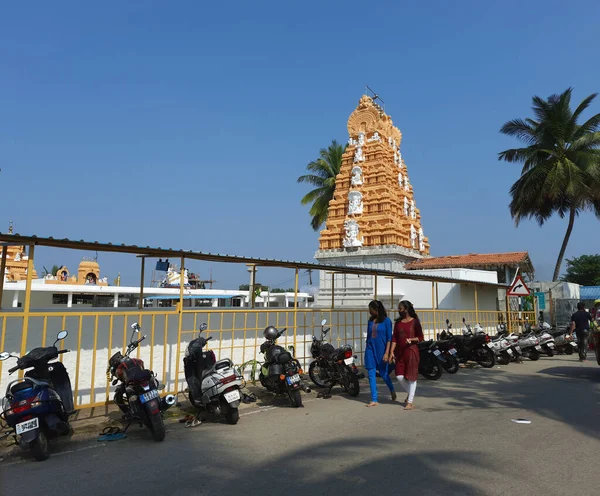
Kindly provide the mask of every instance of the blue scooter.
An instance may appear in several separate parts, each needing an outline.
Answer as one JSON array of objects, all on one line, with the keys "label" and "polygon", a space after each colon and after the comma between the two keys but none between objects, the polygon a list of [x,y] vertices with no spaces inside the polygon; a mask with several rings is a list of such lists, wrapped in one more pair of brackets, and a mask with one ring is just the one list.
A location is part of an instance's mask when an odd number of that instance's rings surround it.
[{"label": "blue scooter", "polygon": [[8,384],[5,397],[2,401],[2,415],[11,430],[3,436],[7,437],[14,433],[15,441],[22,449],[30,448],[35,459],[39,461],[47,459],[50,455],[48,439],[60,435],[67,435],[73,432],[68,420],[69,416],[74,412],[73,394],[69,377],[64,365],[60,362],[48,363],[69,350],[57,350],[56,344],[67,337],[67,330],[59,332],[56,340],[52,346],[35,348],[25,355],[19,358],[6,352],[0,353],[0,360],[4,361],[10,358],[17,358],[17,365],[9,370],[9,375],[19,370],[29,369],[23,378],[12,381]]}]

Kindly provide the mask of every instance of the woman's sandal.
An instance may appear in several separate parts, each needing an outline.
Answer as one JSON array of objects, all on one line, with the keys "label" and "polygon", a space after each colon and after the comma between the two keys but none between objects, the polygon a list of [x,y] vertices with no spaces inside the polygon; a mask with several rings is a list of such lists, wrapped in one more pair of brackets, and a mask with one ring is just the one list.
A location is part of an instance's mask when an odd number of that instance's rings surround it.
[{"label": "woman's sandal", "polygon": [[413,410],[414,408],[413,404],[411,403],[407,403],[405,407],[404,406],[404,410]]}]

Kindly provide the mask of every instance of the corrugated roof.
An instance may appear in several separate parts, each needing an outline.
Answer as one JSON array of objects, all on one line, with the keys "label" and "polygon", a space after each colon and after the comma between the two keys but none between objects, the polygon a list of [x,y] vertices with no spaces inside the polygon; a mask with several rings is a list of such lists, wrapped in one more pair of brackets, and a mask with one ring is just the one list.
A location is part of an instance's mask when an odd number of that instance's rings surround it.
[{"label": "corrugated roof", "polygon": [[426,258],[407,264],[406,268],[410,270],[423,269],[462,268],[487,267],[498,265],[524,265],[533,268],[527,252],[510,252],[506,253],[482,254],[473,254]]},{"label": "corrugated roof", "polygon": [[580,300],[593,300],[600,299],[600,286],[580,286]]},{"label": "corrugated roof", "polygon": [[124,253],[155,258],[170,258],[183,257],[187,259],[211,262],[228,263],[254,264],[258,266],[298,269],[324,270],[342,274],[373,275],[421,281],[472,284],[505,288],[505,285],[485,282],[422,274],[406,271],[398,272],[378,269],[293,261],[206,253],[189,250],[156,247],[106,243],[101,243],[97,241],[71,240],[66,238],[60,239],[5,233],[0,233],[0,243],[12,245],[32,245],[79,250]]}]

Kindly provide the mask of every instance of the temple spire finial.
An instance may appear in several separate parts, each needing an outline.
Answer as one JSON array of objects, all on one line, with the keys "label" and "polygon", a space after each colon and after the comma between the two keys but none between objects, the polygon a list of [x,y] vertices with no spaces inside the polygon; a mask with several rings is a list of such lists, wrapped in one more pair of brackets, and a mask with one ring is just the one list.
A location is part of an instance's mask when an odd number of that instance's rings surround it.
[{"label": "temple spire finial", "polygon": [[9,228],[8,232],[9,234],[13,234],[13,222],[12,219],[9,223]]}]

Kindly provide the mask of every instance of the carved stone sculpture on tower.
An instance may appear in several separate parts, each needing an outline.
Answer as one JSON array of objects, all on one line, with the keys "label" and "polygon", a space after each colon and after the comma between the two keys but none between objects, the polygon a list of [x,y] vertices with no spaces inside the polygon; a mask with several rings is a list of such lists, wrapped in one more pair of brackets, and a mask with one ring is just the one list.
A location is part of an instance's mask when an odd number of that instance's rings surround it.
[{"label": "carved stone sculpture on tower", "polygon": [[352,173],[351,184],[354,186],[358,186],[363,184],[362,171],[361,167],[355,165],[352,169]]},{"label": "carved stone sculpture on tower", "polygon": [[424,237],[424,233],[422,227],[420,227],[419,230],[418,234],[419,244],[419,250],[422,252],[424,252],[426,248],[425,246]]},{"label": "carved stone sculpture on tower", "polygon": [[349,204],[348,215],[363,214],[363,209],[362,194],[358,191],[351,191],[348,196],[349,200]]},{"label": "carved stone sculpture on tower", "polygon": [[414,199],[412,200],[411,201],[411,217],[412,219],[416,219],[416,211]]},{"label": "carved stone sculpture on tower", "polygon": [[405,196],[404,199],[404,214],[407,218],[409,215],[409,202],[407,198]]},{"label": "carved stone sculpture on tower", "polygon": [[413,248],[416,248],[417,246],[417,232],[413,224],[411,224],[410,234],[411,240],[411,244]]},{"label": "carved stone sculpture on tower", "polygon": [[405,179],[404,183],[404,187],[405,191],[409,191],[410,187],[408,176]]},{"label": "carved stone sculpture on tower", "polygon": [[353,247],[359,247],[363,245],[362,239],[359,239],[359,228],[358,223],[354,220],[349,220],[344,223],[346,234],[343,243],[344,247],[348,248]]},{"label": "carved stone sculpture on tower", "polygon": [[401,189],[403,186],[403,177],[402,173],[399,173],[398,176],[398,182]]}]

